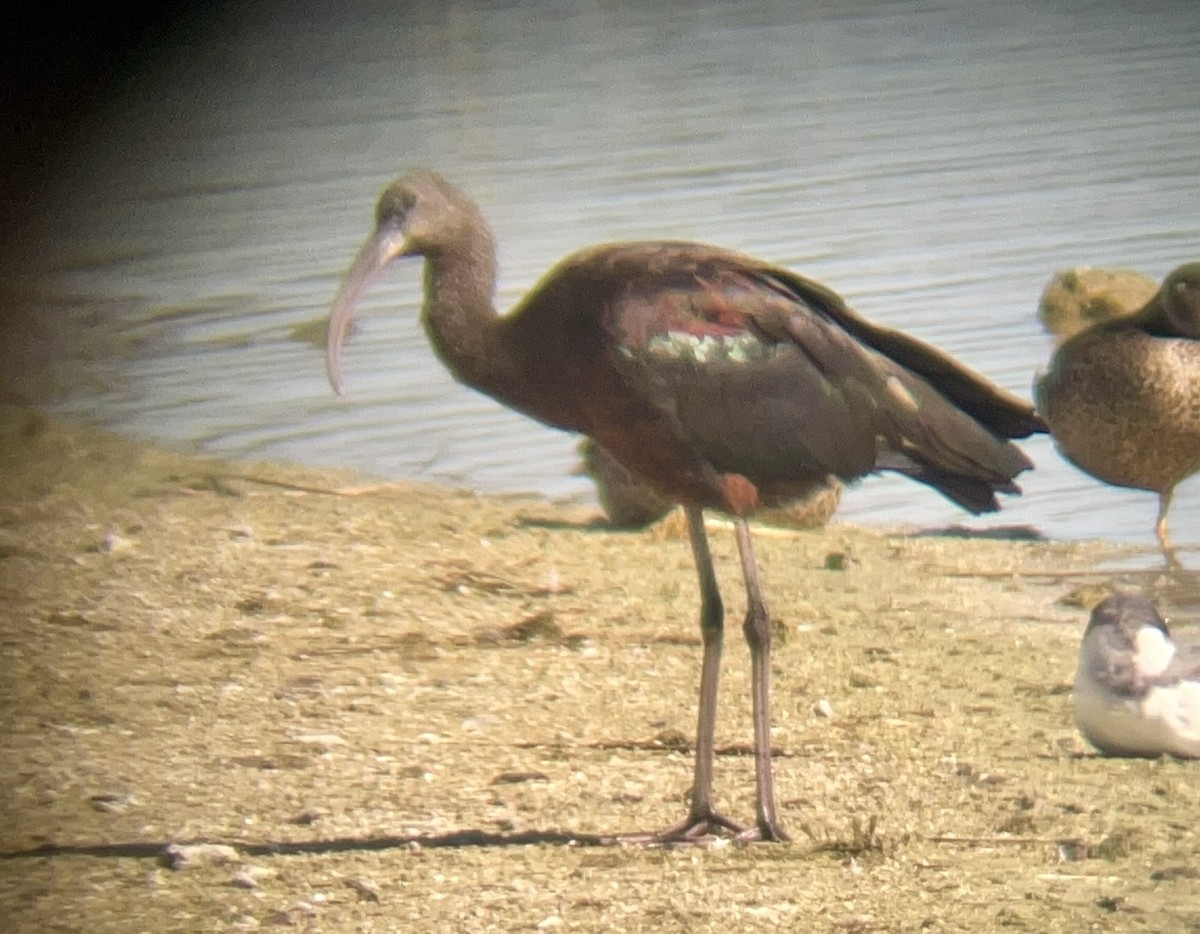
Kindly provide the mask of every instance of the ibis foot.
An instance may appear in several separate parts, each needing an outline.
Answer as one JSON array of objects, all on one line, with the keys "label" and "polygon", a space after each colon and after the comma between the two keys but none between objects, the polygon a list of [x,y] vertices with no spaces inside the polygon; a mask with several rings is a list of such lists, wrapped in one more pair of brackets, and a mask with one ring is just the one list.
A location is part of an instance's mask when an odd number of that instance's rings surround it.
[{"label": "ibis foot", "polygon": [[722,839],[739,843],[762,842],[789,842],[791,838],[776,822],[759,825],[748,825],[734,820],[716,811],[705,811],[698,813],[691,813],[677,824],[660,831],[624,834],[619,837],[620,843],[650,847],[706,846]]}]

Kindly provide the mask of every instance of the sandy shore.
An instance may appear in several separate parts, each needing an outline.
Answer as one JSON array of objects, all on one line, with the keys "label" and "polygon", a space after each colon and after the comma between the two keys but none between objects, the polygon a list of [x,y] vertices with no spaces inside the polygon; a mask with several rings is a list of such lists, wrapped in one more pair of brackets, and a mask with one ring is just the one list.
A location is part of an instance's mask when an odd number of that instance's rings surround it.
[{"label": "sandy shore", "polygon": [[[1200,774],[1195,763],[1103,759],[1091,753],[1071,726],[1069,687],[1087,602],[1113,583],[1145,586],[1168,608],[1185,581],[1155,573],[1119,576],[1099,569],[1123,554],[1110,545],[896,534],[835,525],[821,532],[763,532],[757,542],[777,629],[774,724],[781,814],[796,843],[666,851],[590,846],[591,835],[664,827],[684,813],[699,661],[693,569],[686,542],[670,523],[640,534],[607,532],[587,509],[404,484],[376,486],[347,474],[196,458],[75,428],[18,409],[1,419],[0,702],[0,910],[10,931],[248,930],[277,926],[326,931],[703,930],[1194,930],[1200,927]],[[718,730],[717,803],[735,816],[753,815],[746,653],[731,625]],[[732,536],[718,529],[713,538],[732,621],[741,614]],[[199,841],[225,846],[207,850],[165,849]]]}]

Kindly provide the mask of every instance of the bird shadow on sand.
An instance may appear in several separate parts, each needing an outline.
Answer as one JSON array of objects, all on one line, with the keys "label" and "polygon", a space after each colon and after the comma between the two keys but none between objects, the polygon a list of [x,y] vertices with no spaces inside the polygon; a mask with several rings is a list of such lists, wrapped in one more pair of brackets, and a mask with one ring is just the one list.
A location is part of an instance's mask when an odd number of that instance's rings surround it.
[{"label": "bird shadow on sand", "polygon": [[170,867],[176,864],[171,851],[176,848],[224,847],[240,857],[315,855],[400,849],[472,848],[540,845],[586,847],[616,846],[622,842],[619,836],[547,830],[534,830],[504,833],[473,829],[462,829],[441,834],[387,835],[292,841],[266,841],[254,843],[201,838],[183,841],[135,841],[88,844],[45,844],[20,850],[0,852],[0,861],[70,857],[155,859]]},{"label": "bird shadow on sand", "polygon": [[916,538],[938,538],[988,540],[1027,542],[1040,542],[1046,540],[1045,536],[1035,527],[1028,525],[1010,525],[976,529],[956,524],[950,526],[922,529],[910,534]]},{"label": "bird shadow on sand", "polygon": [[[392,850],[495,848],[537,845],[572,847],[613,847],[635,842],[645,847],[649,834],[601,834],[556,830],[534,830],[499,832],[468,828],[437,834],[359,836],[306,840],[251,842],[213,838],[156,841],[138,840],[104,843],[46,843],[24,849],[0,851],[0,862],[33,859],[85,857],[154,859],[171,868],[178,868],[188,857],[186,851],[193,849],[200,853],[198,862],[222,863],[248,857],[314,855]],[[647,752],[690,752],[692,747],[686,736],[665,732],[649,740],[604,741],[590,744],[592,748],[604,750],[633,750]],[[718,757],[750,757],[754,753],[749,744],[730,744],[715,749]],[[513,783],[544,779],[540,773],[501,773],[492,784]],[[773,758],[790,758],[799,753],[775,747],[772,751]],[[540,748],[545,744],[517,743],[518,748]],[[217,848],[216,856],[202,854]]]},{"label": "bird shadow on sand", "polygon": [[[956,524],[934,528],[923,528],[906,534],[916,538],[940,538],[1037,542],[1046,541],[1044,534],[1031,525],[1011,525],[986,528],[973,528]],[[585,518],[574,519],[548,513],[544,515],[525,513],[516,520],[519,527],[532,529],[622,532],[645,532],[645,527],[627,528],[613,522],[602,515],[592,515]]]}]

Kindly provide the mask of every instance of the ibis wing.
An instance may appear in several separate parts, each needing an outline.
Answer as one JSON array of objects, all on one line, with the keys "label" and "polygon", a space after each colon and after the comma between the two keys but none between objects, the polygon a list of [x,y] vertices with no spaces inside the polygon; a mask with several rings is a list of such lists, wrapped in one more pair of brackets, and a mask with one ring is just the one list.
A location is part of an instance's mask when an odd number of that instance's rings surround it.
[{"label": "ibis wing", "polygon": [[851,336],[938,387],[939,392],[998,436],[1005,438],[1024,438],[1036,433],[1048,433],[1048,427],[1029,402],[1000,388],[941,350],[902,332],[873,323],[862,317],[832,293],[812,281],[784,270],[772,269],[770,274],[783,288],[793,290],[800,294],[816,294],[833,298],[821,302],[825,315]]},{"label": "ibis wing", "polygon": [[[880,340],[884,349],[903,347],[900,361],[866,343],[845,325],[847,320],[863,325],[832,292],[806,280],[719,256],[667,270],[658,267],[653,277],[631,277],[607,311],[617,367],[635,387],[678,426],[689,444],[720,472],[742,474],[761,488],[832,473],[848,481],[873,470],[896,470],[931,485],[973,512],[995,509],[995,490],[1016,491],[1011,479],[1030,465],[1023,455],[931,384],[941,366],[970,374],[947,357],[909,338]],[[928,376],[909,368],[904,361],[919,357]]]}]

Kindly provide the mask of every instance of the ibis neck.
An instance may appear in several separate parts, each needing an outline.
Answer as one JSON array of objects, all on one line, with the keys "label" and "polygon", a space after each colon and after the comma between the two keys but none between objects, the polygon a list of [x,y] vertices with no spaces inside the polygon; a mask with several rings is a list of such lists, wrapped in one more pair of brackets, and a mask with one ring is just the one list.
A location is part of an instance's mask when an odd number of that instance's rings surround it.
[{"label": "ibis neck", "polygon": [[495,362],[495,342],[500,320],[493,303],[496,283],[496,261],[493,241],[487,227],[481,227],[449,248],[425,255],[425,298],[422,319],[436,353],[461,382],[481,388],[486,387],[489,372]]}]

